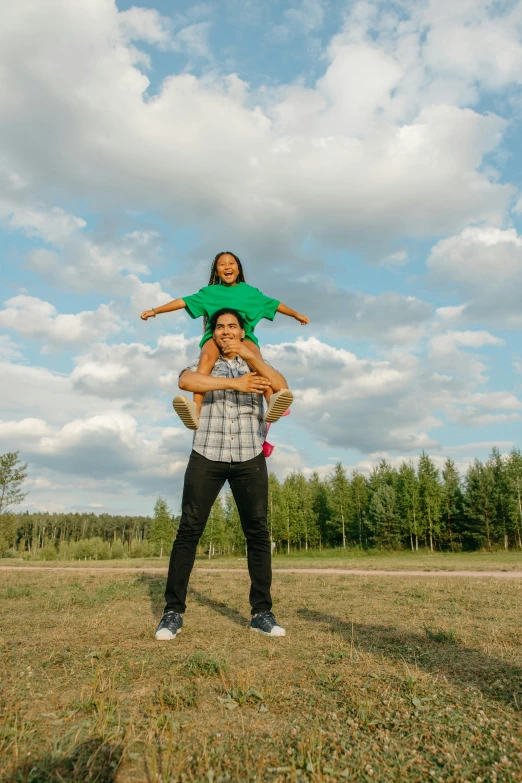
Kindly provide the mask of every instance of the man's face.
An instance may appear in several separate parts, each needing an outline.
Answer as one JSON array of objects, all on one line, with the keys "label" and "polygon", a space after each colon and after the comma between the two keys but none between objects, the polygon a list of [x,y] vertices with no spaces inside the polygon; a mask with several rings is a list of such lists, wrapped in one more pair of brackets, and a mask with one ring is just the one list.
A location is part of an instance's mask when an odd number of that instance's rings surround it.
[{"label": "man's face", "polygon": [[229,314],[223,314],[218,318],[213,335],[215,341],[218,347],[221,351],[225,350],[228,343],[232,340],[243,340],[245,333],[238,323],[236,316]]}]

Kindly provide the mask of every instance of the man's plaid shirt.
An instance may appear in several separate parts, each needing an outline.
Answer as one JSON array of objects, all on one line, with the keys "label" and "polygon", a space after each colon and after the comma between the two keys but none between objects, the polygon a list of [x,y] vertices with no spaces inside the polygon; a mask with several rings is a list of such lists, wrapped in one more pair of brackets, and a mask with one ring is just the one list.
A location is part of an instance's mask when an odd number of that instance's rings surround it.
[{"label": "man's plaid shirt", "polygon": [[[194,433],[193,450],[210,460],[222,462],[242,462],[252,459],[261,453],[267,430],[267,425],[263,420],[263,394],[245,393],[229,390],[217,390],[205,394],[198,428]],[[215,377],[236,378],[252,371],[246,361],[238,356],[229,361],[220,356],[210,374]],[[198,360],[182,370],[197,371]]]}]

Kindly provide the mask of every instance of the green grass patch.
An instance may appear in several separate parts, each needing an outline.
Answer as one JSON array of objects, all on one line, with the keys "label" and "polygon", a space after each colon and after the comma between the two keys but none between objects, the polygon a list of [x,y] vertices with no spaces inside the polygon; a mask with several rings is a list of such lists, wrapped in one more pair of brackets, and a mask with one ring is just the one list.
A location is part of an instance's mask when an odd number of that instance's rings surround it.
[{"label": "green grass patch", "polygon": [[273,640],[248,631],[248,574],[193,573],[182,635],[173,642],[155,642],[154,631],[162,608],[165,575],[70,571],[0,572],[0,596],[11,596],[0,602],[0,780],[11,783],[77,780],[102,783],[215,783],[229,781],[260,783],[426,782],[519,783],[522,777],[522,592],[519,580],[409,577],[274,574],[274,612],[287,630],[287,637]]}]

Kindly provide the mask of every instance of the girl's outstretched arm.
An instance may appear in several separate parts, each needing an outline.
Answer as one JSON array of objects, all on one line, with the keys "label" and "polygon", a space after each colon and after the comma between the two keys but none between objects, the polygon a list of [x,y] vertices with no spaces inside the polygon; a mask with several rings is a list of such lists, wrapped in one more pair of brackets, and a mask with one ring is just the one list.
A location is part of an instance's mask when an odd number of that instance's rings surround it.
[{"label": "girl's outstretched arm", "polygon": [[175,311],[180,309],[184,309],[186,306],[185,302],[182,298],[178,298],[164,305],[148,310],[144,310],[141,314],[141,319],[146,320],[150,317],[154,317],[158,314]]},{"label": "girl's outstretched arm", "polygon": [[303,325],[309,324],[309,318],[305,315],[301,314],[290,308],[281,302],[277,308],[277,312],[279,312],[284,315],[295,318],[297,320]]}]

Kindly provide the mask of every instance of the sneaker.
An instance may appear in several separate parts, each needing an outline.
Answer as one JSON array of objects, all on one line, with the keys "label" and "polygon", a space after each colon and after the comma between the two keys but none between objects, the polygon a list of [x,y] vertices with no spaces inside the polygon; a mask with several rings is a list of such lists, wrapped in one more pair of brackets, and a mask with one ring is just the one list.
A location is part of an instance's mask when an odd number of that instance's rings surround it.
[{"label": "sneaker", "polygon": [[173,406],[175,411],[181,419],[184,425],[191,430],[197,430],[199,426],[199,422],[196,405],[192,400],[188,400],[185,396],[176,396],[173,401]]},{"label": "sneaker", "polygon": [[282,637],[286,635],[285,629],[280,626],[277,622],[274,615],[270,610],[265,612],[259,613],[253,616],[249,625],[250,629],[257,632],[274,637]]},{"label": "sneaker", "polygon": [[264,417],[264,421],[271,423],[278,421],[286,412],[293,401],[293,394],[289,389],[284,389],[271,395]]},{"label": "sneaker", "polygon": [[155,632],[155,638],[158,640],[167,640],[174,639],[181,631],[183,623],[183,618],[181,614],[175,611],[166,611],[164,614]]}]

